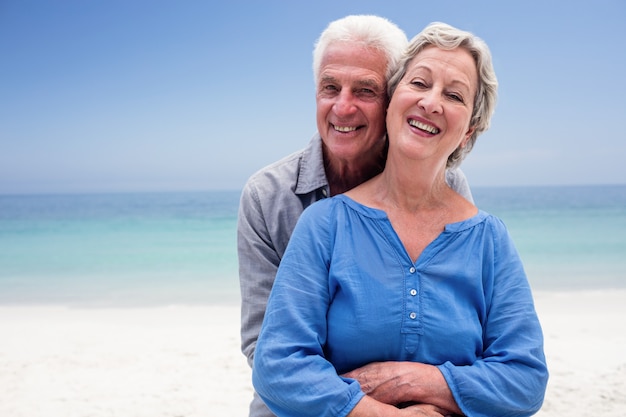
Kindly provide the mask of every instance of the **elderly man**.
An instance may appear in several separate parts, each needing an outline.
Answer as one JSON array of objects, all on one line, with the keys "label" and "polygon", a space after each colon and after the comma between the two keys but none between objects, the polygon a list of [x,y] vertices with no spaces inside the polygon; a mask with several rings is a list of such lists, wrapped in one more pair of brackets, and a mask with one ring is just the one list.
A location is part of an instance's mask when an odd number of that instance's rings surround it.
[{"label": "elderly man", "polygon": [[[375,16],[349,16],[333,22],[324,30],[316,44],[313,56],[314,79],[316,84],[317,126],[318,131],[305,149],[290,155],[260,170],[249,179],[242,192],[238,223],[238,249],[242,307],[241,328],[242,350],[251,365],[267,302],[279,264],[296,223],[303,210],[318,200],[345,192],[380,173],[385,165],[387,147],[385,117],[388,103],[387,82],[396,69],[399,61],[408,43],[406,36],[396,25],[383,18]],[[458,170],[449,170],[445,176],[449,185],[468,200],[473,200],[463,173]],[[266,417],[274,416],[255,393],[250,409],[250,417]]]}]

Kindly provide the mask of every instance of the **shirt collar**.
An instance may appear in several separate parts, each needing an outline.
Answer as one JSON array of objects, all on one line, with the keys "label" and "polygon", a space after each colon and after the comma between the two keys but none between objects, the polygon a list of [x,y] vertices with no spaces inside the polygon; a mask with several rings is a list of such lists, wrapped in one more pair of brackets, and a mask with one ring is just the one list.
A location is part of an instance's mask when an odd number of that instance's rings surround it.
[{"label": "shirt collar", "polygon": [[328,183],[324,167],[322,147],[322,140],[320,134],[316,133],[311,140],[303,152],[295,193],[298,194],[306,194],[316,190],[322,188],[328,193]]}]

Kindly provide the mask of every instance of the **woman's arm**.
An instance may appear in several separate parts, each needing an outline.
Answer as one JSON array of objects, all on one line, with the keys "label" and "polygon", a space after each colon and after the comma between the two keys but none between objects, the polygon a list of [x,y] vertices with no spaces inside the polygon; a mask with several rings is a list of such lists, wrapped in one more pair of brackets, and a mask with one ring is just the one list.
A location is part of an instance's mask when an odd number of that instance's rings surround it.
[{"label": "woman's arm", "polygon": [[356,381],[338,376],[334,367],[326,358],[324,350],[327,334],[326,315],[331,301],[328,283],[328,271],[332,243],[329,237],[333,216],[326,201],[320,201],[304,211],[291,237],[288,247],[282,260],[270,295],[264,320],[256,347],[253,368],[253,383],[256,390],[270,409],[276,414],[287,416],[318,416],[323,415],[346,416],[365,395]]},{"label": "woman's arm", "polygon": [[482,257],[484,294],[488,304],[487,314],[482,324],[483,332],[483,348],[475,362],[469,366],[457,366],[449,361],[438,366],[464,414],[480,417],[493,415],[524,417],[533,415],[539,410],[543,402],[548,378],[548,374],[543,347],[543,334],[535,308],[531,290],[520,257],[504,224],[497,218],[491,217],[487,223],[485,240],[493,245],[485,244],[485,253],[476,255]]},{"label": "woman's arm", "polygon": [[380,402],[366,395],[354,408],[346,417],[446,417],[452,415],[448,412],[433,405],[425,404],[412,405],[402,409]]}]

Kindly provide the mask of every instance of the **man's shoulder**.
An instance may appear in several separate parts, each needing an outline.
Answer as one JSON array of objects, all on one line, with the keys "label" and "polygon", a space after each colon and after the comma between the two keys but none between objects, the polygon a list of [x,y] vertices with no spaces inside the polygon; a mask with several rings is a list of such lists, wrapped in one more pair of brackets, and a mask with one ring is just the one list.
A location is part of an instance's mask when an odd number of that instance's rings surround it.
[{"label": "man's shoulder", "polygon": [[285,180],[293,178],[297,175],[305,150],[301,149],[286,156],[258,170],[248,179],[248,183],[255,183],[261,181],[273,180],[280,179]]},{"label": "man's shoulder", "polygon": [[273,192],[286,194],[286,193],[302,195],[312,192],[327,184],[323,162],[321,138],[316,134],[306,147],[290,154],[262,168],[253,174],[247,182],[243,190],[256,191],[270,196]]},{"label": "man's shoulder", "polygon": [[304,150],[299,150],[288,155],[262,168],[249,177],[242,190],[241,204],[244,206],[251,205],[276,206],[280,202],[284,203],[285,199],[292,200],[295,196],[294,191],[297,184]]}]

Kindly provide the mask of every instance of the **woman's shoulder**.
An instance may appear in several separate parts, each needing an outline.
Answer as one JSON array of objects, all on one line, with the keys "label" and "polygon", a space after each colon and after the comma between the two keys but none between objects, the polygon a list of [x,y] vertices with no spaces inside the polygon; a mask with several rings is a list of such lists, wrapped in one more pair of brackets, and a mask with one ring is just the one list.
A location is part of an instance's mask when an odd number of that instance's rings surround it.
[{"label": "woman's shoulder", "polygon": [[378,219],[387,217],[387,214],[381,209],[372,204],[368,204],[368,202],[360,200],[348,193],[335,196],[333,199],[336,199],[336,204],[340,206],[345,210],[351,211],[363,216]]},{"label": "woman's shoulder", "polygon": [[386,218],[386,214],[382,211],[365,205],[355,200],[344,194],[340,194],[335,196],[317,201],[304,210],[301,217],[304,221],[316,223],[325,222],[334,223],[338,221],[345,221],[347,217],[354,215],[376,219]]},{"label": "woman's shoulder", "polygon": [[471,229],[477,226],[482,225],[498,233],[506,230],[506,227],[503,221],[498,217],[481,209],[476,208],[474,214],[460,221],[451,223],[446,226],[446,230],[452,232],[458,232],[464,230]]}]

